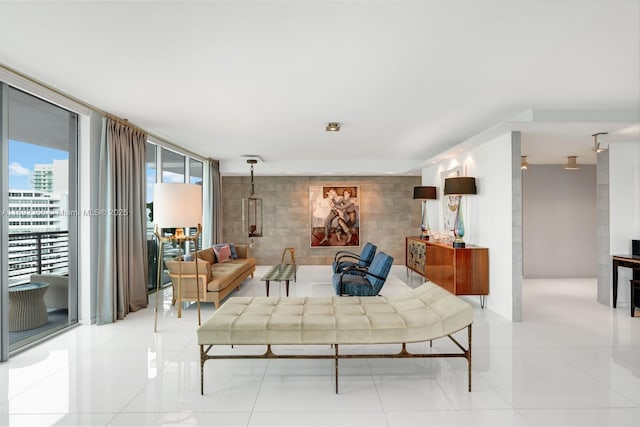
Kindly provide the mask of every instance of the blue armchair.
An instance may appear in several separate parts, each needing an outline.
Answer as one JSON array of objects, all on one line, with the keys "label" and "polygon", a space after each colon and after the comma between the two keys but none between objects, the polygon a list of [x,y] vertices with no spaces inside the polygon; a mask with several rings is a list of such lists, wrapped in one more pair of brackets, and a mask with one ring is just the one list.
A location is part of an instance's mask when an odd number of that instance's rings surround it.
[{"label": "blue armchair", "polygon": [[377,296],[386,280],[391,267],[393,263],[393,258],[383,252],[378,252],[375,256],[369,268],[364,268],[358,265],[354,265],[343,269],[342,273],[335,273],[333,276],[333,285],[337,295],[366,296]]},{"label": "blue armchair", "polygon": [[338,251],[335,255],[332,267],[334,273],[340,273],[347,267],[355,265],[365,268],[369,267],[375,255],[377,248],[377,246],[367,241],[359,255],[353,252],[347,251]]}]

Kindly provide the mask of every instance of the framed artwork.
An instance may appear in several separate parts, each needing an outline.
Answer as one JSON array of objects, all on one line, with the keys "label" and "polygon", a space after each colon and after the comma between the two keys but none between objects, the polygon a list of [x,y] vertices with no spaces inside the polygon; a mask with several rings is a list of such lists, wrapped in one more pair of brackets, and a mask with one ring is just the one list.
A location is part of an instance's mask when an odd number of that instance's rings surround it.
[{"label": "framed artwork", "polygon": [[463,166],[461,165],[452,169],[441,172],[441,183],[440,188],[441,193],[442,207],[443,229],[446,230],[449,235],[453,236],[453,230],[455,226],[455,222],[457,211],[457,204],[454,196],[444,195],[444,186],[446,178],[463,176]]},{"label": "framed artwork", "polygon": [[346,185],[336,186],[309,186],[310,232],[310,247],[333,247],[360,246],[360,190],[359,186],[350,186]]}]

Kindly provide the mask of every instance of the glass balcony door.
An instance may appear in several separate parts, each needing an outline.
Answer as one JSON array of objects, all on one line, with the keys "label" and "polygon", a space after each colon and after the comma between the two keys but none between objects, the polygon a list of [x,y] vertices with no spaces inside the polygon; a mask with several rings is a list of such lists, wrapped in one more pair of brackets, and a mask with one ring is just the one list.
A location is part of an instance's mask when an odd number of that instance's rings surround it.
[{"label": "glass balcony door", "polygon": [[3,230],[8,230],[2,241],[3,270],[2,275],[2,298],[8,302],[8,316],[3,316],[4,343],[11,352],[27,346],[77,322],[76,248],[78,211],[76,198],[77,178],[76,156],[78,118],[76,114],[11,87],[3,85],[3,119],[0,125],[2,129],[2,168],[8,171],[1,183],[3,188],[2,211]]}]

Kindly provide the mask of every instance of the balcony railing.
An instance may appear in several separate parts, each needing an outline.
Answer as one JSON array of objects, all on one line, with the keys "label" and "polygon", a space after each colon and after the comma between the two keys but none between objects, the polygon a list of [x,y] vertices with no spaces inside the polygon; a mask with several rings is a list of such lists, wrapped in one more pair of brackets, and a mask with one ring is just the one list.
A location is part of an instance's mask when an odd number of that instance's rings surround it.
[{"label": "balcony railing", "polygon": [[53,273],[58,274],[69,274],[69,240],[68,231],[51,231],[45,232],[9,233],[9,248],[8,252],[9,264],[9,285],[25,282],[28,282],[31,274]]}]

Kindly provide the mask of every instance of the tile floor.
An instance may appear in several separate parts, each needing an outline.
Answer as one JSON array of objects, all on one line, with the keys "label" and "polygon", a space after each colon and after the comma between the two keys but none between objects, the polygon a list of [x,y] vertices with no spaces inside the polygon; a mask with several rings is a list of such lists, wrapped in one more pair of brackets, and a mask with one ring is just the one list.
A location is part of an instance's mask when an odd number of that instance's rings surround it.
[{"label": "tile floor", "polygon": [[[584,425],[640,426],[640,317],[631,318],[624,305],[614,310],[595,302],[596,286],[594,279],[572,280],[526,280],[524,286],[525,322],[512,324],[475,303],[473,393],[466,391],[466,362],[461,359],[375,360],[341,360],[340,395],[333,394],[333,362],[320,360],[278,361],[209,361],[205,366],[205,396],[199,395],[199,354],[195,336],[196,312],[193,306],[185,310],[183,318],[178,320],[167,290],[157,335],[153,333],[153,308],[142,310],[111,326],[82,325],[0,364],[0,425],[98,425],[323,426],[456,426]],[[331,295],[329,266],[301,266],[292,295]],[[398,293],[421,284],[417,275],[407,278],[404,267],[395,266],[382,294]],[[241,287],[240,295],[264,295],[264,284],[258,280],[268,267],[259,267],[255,278]],[[449,346],[448,339],[434,342],[435,349]],[[208,304],[203,307],[203,319],[213,311]],[[285,288],[272,285],[272,296]]]}]

